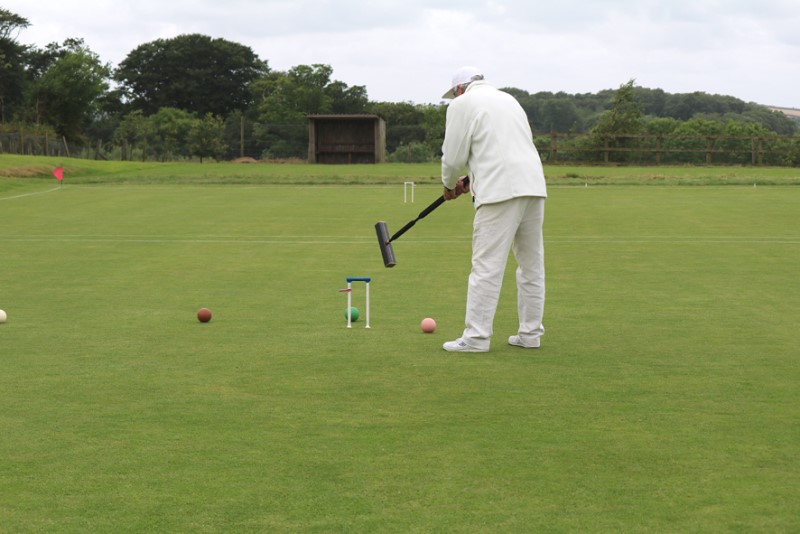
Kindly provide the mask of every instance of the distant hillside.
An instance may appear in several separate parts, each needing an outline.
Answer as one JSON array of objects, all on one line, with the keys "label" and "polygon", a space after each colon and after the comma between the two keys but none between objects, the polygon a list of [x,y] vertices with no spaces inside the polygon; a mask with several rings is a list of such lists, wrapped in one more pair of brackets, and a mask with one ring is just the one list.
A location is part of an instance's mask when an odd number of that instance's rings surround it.
[{"label": "distant hillside", "polygon": [[800,122],[800,109],[770,107],[771,110],[780,112],[796,121]]},{"label": "distant hillside", "polygon": [[[664,119],[685,122],[695,119],[722,123],[759,124],[768,130],[781,135],[793,135],[800,132],[800,110],[785,108],[776,113],[776,106],[767,106],[744,101],[731,96],[710,94],[702,92],[684,93],[668,93],[663,90],[633,86],[634,98],[641,107],[642,114],[649,120]],[[609,89],[593,94],[576,94],[544,92],[531,93],[517,88],[502,88],[518,99],[536,132],[548,132],[553,130],[561,132],[587,132],[596,126],[601,116],[611,108],[617,91]]]}]

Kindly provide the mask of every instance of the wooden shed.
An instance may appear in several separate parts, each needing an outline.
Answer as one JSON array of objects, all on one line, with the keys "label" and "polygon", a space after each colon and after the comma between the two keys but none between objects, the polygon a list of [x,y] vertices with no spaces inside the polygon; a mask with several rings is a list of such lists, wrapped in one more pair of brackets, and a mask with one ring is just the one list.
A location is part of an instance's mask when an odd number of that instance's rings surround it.
[{"label": "wooden shed", "polygon": [[309,142],[308,159],[309,163],[331,163],[338,164],[361,163],[385,163],[386,135],[385,121],[377,115],[365,115],[309,115]]}]

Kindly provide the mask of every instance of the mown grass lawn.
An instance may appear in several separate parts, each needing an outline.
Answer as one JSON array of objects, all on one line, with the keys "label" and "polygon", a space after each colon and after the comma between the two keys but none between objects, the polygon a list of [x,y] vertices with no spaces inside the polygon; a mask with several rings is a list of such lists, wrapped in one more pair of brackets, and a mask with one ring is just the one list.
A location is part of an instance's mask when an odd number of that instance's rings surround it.
[{"label": "mown grass lawn", "polygon": [[[800,234],[795,221],[800,188],[779,186],[559,186],[552,177],[545,225],[548,291],[543,347],[530,353],[504,344],[516,328],[512,258],[495,323],[496,338],[488,355],[451,355],[440,348],[462,330],[470,245],[471,206],[464,200],[444,205],[395,243],[398,267],[384,269],[372,225],[379,219],[398,229],[440,193],[429,167],[333,168],[211,165],[141,166],[68,161],[64,188],[45,176],[0,178],[0,308],[9,313],[0,338],[0,530],[69,532],[214,531],[563,532],[791,532],[800,529],[800,450],[796,307],[799,297]],[[345,329],[345,276],[371,276],[371,325]],[[403,203],[402,181],[417,180],[416,203]],[[421,334],[418,322],[428,315],[438,320],[435,334]],[[43,163],[1,157],[0,170]],[[211,323],[201,325],[193,314],[203,305],[215,312]],[[363,284],[354,284],[353,304],[363,308]],[[612,171],[584,168],[586,176]]]}]

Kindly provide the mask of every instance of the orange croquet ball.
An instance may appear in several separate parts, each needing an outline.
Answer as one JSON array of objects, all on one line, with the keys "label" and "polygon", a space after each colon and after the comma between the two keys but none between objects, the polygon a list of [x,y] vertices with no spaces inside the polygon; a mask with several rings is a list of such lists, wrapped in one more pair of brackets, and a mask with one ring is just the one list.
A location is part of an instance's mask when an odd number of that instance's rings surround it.
[{"label": "orange croquet ball", "polygon": [[203,307],[197,311],[197,318],[200,322],[205,323],[210,321],[212,317],[211,311],[207,308]]}]

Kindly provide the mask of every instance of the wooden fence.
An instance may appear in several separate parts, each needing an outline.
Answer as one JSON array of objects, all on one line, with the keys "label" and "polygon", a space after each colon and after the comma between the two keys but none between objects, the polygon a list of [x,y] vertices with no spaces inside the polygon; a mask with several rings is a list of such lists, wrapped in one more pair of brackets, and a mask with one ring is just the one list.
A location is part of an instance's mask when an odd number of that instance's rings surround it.
[{"label": "wooden fence", "polygon": [[[589,164],[694,165],[750,165],[789,166],[800,167],[800,134],[789,136],[770,134],[758,136],[643,134],[631,135],[601,135],[586,133],[570,133],[549,132],[536,135],[534,141],[543,161],[552,164]],[[110,144],[68,142],[62,137],[15,132],[0,132],[0,153],[75,157],[94,159],[124,159],[127,149]],[[257,146],[252,149],[257,158],[264,151],[264,147]],[[391,125],[387,125],[387,134],[391,129]]]},{"label": "wooden fence", "polygon": [[800,165],[800,136],[778,136],[684,135],[640,134],[605,135],[550,132],[536,136],[536,145],[544,160],[550,163],[642,163],[659,165],[672,163],[693,164],[740,164],[796,166]]},{"label": "wooden fence", "polygon": [[70,147],[65,138],[52,135],[46,132],[42,135],[36,134],[27,134],[23,131],[16,132],[0,132],[0,153],[31,155],[62,156],[71,157],[70,151]]}]

